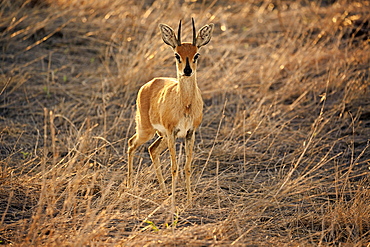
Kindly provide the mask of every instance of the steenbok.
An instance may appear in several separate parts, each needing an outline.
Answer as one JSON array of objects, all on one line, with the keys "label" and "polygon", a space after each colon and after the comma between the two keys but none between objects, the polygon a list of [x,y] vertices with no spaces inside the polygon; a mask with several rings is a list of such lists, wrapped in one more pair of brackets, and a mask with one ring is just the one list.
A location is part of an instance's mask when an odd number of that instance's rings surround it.
[{"label": "steenbok", "polygon": [[204,26],[196,33],[193,19],[192,18],[193,38],[192,43],[181,43],[181,20],[179,25],[177,38],[172,28],[164,24],[159,24],[159,28],[161,32],[163,41],[173,49],[176,60],[177,74],[177,78],[155,78],[148,82],[140,88],[137,98],[136,127],[136,133],[128,140],[128,187],[132,187],[133,167],[133,156],[135,151],[138,147],[152,138],[157,133],[159,137],[155,141],[149,148],[149,152],[153,163],[160,186],[164,193],[167,193],[163,177],[159,158],[162,151],[168,148],[171,156],[172,184],[172,207],[174,210],[175,204],[175,193],[179,167],[176,160],[176,151],[175,142],[176,138],[185,138],[185,143],[186,161],[184,166],[186,179],[187,198],[190,206],[192,201],[191,186],[191,181],[190,183],[192,155],[195,137],[195,131],[200,124],[202,120],[203,101],[201,96],[201,92],[197,84],[196,74],[197,62],[200,55],[198,51],[203,46],[209,43],[211,38],[214,25],[210,24]]}]

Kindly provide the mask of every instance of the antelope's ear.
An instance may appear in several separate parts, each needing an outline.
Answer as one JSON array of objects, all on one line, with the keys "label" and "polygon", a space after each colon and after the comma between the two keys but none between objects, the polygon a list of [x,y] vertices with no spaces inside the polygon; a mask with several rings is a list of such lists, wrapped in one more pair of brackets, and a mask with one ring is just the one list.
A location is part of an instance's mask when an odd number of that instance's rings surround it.
[{"label": "antelope's ear", "polygon": [[172,28],[165,24],[159,24],[159,28],[161,32],[163,41],[168,45],[172,47],[173,48],[175,48],[178,44],[176,36]]},{"label": "antelope's ear", "polygon": [[212,23],[207,25],[206,25],[201,28],[198,32],[196,40],[196,46],[199,48],[209,43],[211,39],[214,26],[214,24]]}]

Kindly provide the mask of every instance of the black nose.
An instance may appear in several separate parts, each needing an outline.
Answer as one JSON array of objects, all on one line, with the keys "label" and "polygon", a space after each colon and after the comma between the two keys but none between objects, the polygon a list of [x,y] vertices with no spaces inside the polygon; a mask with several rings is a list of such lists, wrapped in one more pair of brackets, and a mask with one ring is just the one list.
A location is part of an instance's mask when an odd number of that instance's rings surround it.
[{"label": "black nose", "polygon": [[186,76],[190,76],[192,74],[192,70],[189,63],[189,58],[186,58],[186,65],[184,69],[184,75]]}]

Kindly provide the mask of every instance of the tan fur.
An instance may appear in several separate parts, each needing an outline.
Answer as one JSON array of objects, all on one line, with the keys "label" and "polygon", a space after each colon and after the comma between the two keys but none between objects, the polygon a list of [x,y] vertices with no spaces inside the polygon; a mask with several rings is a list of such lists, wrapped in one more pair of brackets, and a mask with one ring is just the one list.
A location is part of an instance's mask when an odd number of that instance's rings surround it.
[{"label": "tan fur", "polygon": [[[159,137],[149,148],[149,152],[161,187],[165,194],[166,190],[159,161],[159,157],[162,151],[167,147],[170,151],[171,159],[172,181],[172,204],[174,210],[176,182],[178,173],[178,165],[176,159],[175,141],[177,137],[181,137],[185,138],[185,146],[186,158],[185,167],[186,185],[188,196],[188,201],[190,204],[192,198],[190,184],[192,154],[195,136],[194,134],[201,122],[202,118],[203,102],[196,78],[196,68],[197,64],[196,57],[199,48],[203,43],[208,44],[213,27],[213,24],[204,26],[198,33],[198,37],[201,30],[210,36],[199,37],[197,41],[198,46],[191,43],[179,43],[172,29],[168,25],[160,24],[162,35],[164,42],[172,47],[176,55],[180,61],[176,61],[178,78],[155,78],[142,86],[138,93],[137,101],[136,124],[136,133],[129,139],[128,146],[128,186],[132,187],[133,154],[138,147],[152,138],[156,132]],[[190,67],[191,73],[188,72]]]}]

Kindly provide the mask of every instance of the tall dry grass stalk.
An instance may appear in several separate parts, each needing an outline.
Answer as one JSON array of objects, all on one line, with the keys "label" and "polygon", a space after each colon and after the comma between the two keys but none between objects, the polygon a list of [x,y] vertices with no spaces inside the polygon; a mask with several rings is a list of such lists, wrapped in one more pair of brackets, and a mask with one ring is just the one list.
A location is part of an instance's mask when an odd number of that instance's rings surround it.
[{"label": "tall dry grass stalk", "polygon": [[[369,168],[370,98],[369,67],[370,1],[226,1],[195,1],[167,2],[162,0],[148,1],[50,1],[46,0],[12,1],[4,0],[0,5],[0,244],[22,246],[142,246],[173,245],[216,246],[220,245],[323,246],[335,245],[367,246],[370,240]],[[136,156],[134,186],[130,191],[125,187],[127,138],[134,133],[135,97],[140,86],[155,76],[175,76],[173,55],[162,42],[157,26],[160,22],[175,26],[179,19],[186,19],[195,18],[197,27],[213,21],[215,28],[212,43],[203,51],[198,71],[198,79],[205,103],[203,122],[197,135],[193,168],[194,206],[186,209],[184,184],[179,185],[176,227],[171,226],[169,197],[161,193],[146,149],[142,147]],[[162,164],[166,182],[170,183],[169,156],[164,152]],[[179,143],[178,152],[183,154],[183,148]],[[189,20],[183,28],[190,30]]]}]

